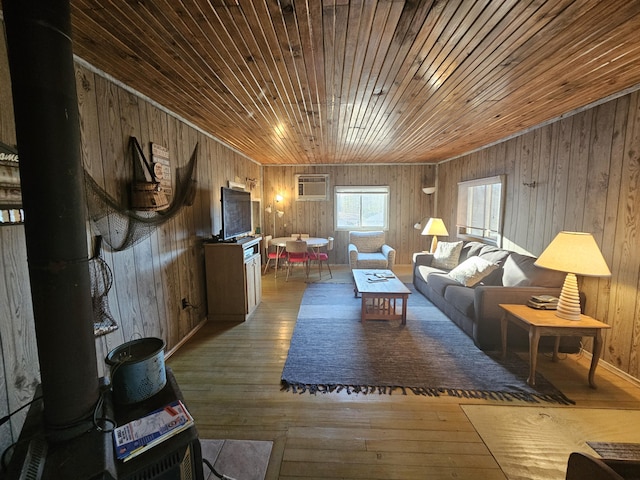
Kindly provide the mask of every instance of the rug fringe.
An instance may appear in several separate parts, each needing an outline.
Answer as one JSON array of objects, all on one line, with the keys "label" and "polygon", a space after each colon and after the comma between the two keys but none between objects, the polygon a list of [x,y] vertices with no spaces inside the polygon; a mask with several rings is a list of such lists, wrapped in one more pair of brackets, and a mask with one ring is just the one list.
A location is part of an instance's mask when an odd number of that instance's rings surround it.
[{"label": "rug fringe", "polygon": [[357,385],[333,384],[306,384],[281,380],[281,391],[285,391],[299,394],[336,393],[345,392],[349,394],[361,394],[366,395],[371,394],[390,395],[397,393],[404,395],[409,391],[415,395],[421,396],[438,397],[444,395],[460,398],[512,401],[517,400],[532,403],[546,402],[567,405],[576,405],[574,401],[561,394],[546,394],[523,392],[508,392],[498,391],[454,389],[421,387]]}]

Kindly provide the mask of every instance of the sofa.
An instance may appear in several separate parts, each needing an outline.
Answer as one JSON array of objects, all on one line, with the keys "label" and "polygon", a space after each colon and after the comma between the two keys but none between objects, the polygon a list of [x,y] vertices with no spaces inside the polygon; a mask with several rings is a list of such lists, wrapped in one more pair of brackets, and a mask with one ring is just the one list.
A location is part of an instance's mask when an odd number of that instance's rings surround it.
[{"label": "sofa", "polygon": [[349,264],[351,269],[364,269],[368,268],[375,269],[385,269],[392,270],[395,264],[396,250],[385,243],[385,233],[382,231],[354,231],[349,233],[348,255],[349,259]]},{"label": "sofa", "polygon": [[[416,253],[413,257],[413,283],[415,288],[443,312],[470,337],[479,348],[487,351],[501,349],[501,318],[504,311],[499,307],[499,303],[525,304],[531,296],[544,294],[559,297],[566,273],[541,268],[534,265],[536,258],[474,241],[456,242],[440,242],[434,253]],[[508,349],[528,350],[528,333],[523,329],[511,326],[508,330]],[[580,349],[581,337],[561,337],[560,352],[575,353]],[[540,341],[540,351],[550,351],[553,347],[553,337],[543,337]]]}]

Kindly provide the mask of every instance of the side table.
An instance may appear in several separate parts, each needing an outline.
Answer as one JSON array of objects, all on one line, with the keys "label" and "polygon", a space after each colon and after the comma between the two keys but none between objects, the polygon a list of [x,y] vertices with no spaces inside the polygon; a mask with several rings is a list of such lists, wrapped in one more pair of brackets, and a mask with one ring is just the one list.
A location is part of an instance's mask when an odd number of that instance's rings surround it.
[{"label": "side table", "polygon": [[561,336],[592,336],[594,339],[592,359],[588,377],[590,387],[596,389],[594,380],[595,372],[602,349],[602,330],[611,327],[604,323],[582,314],[577,321],[563,319],[555,315],[555,311],[534,309],[525,305],[507,304],[499,304],[504,311],[501,321],[502,351],[503,359],[506,355],[507,345],[507,329],[510,322],[528,331],[529,335],[529,358],[530,366],[528,384],[534,387],[539,340],[541,336],[556,336],[553,354],[553,362],[558,361],[558,350]]}]

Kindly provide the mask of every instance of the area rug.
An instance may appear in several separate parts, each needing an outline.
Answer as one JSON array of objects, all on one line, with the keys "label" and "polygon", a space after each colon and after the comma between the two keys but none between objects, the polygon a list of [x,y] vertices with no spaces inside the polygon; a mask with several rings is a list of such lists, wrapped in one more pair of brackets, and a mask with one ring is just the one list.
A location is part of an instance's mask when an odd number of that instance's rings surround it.
[{"label": "area rug", "polygon": [[503,362],[498,353],[488,354],[478,349],[470,338],[424,297],[407,284],[412,293],[409,297],[406,326],[398,321],[374,321],[360,322],[361,299],[354,296],[352,284],[309,284],[304,293],[281,380],[282,390],[296,393],[341,392],[367,394],[413,393],[417,395],[434,396],[448,395],[458,397],[574,404],[540,374],[536,377],[536,388],[527,385],[528,365],[517,355],[510,353]]}]

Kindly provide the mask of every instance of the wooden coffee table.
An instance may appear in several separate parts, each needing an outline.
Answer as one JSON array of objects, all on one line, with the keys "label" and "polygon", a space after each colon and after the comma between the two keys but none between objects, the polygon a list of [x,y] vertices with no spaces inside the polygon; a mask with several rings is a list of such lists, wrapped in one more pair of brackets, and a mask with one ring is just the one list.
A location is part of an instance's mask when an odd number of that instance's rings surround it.
[{"label": "wooden coffee table", "polygon": [[[412,292],[389,270],[363,269],[353,269],[352,271],[355,283],[354,294],[362,296],[361,322],[372,319],[399,320],[405,326],[407,309],[408,295]],[[398,306],[402,307],[399,314],[397,308]],[[397,304],[399,300],[401,305]]]},{"label": "wooden coffee table", "polygon": [[602,330],[611,327],[604,323],[582,314],[579,321],[567,320],[556,316],[554,310],[542,310],[534,309],[525,305],[507,304],[499,304],[504,311],[501,321],[502,349],[502,357],[506,357],[507,341],[507,328],[509,322],[529,331],[529,354],[530,368],[528,382],[530,386],[535,386],[535,375],[539,340],[541,336],[556,336],[553,357],[554,362],[558,360],[558,349],[561,336],[594,336],[593,350],[591,364],[588,376],[589,384],[592,388],[596,388],[594,378],[596,369],[602,349]]}]

